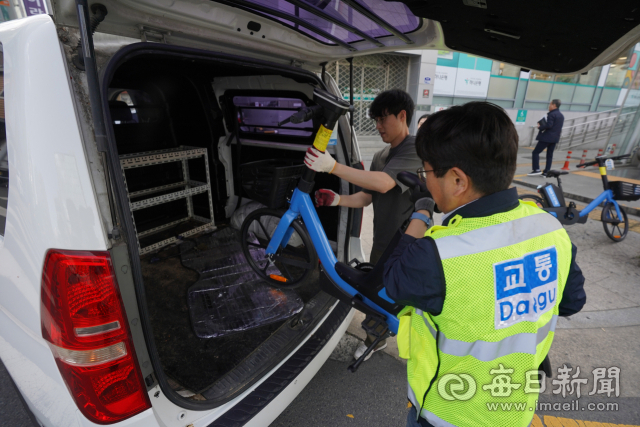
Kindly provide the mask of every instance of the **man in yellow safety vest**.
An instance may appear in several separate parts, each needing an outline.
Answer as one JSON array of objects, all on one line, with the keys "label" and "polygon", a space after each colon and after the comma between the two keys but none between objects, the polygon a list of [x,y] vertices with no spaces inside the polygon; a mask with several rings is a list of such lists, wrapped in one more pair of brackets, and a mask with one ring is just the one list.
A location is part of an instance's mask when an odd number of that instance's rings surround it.
[{"label": "man in yellow safety vest", "polygon": [[[416,197],[415,210],[405,234],[385,265],[384,283],[389,297],[408,306],[399,314],[398,345],[401,357],[408,359],[408,397],[412,404],[406,426],[528,426],[532,420],[539,391],[539,367],[549,352],[558,316],[567,316],[578,312],[586,301],[583,275],[576,262],[576,249],[563,227],[554,217],[533,205],[518,200],[516,188],[509,188],[515,172],[518,138],[514,125],[502,109],[490,103],[472,102],[433,114],[419,130],[416,139],[416,150],[425,167],[417,171],[430,193]],[[510,402],[527,406],[528,411],[490,411],[491,402]],[[441,226],[431,226],[434,203],[445,215]]]}]

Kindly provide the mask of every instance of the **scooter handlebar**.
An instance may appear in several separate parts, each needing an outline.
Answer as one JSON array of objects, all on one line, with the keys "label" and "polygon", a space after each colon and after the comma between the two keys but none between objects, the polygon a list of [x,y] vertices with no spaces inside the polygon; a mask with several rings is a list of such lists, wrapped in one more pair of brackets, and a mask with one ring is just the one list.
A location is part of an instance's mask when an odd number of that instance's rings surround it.
[{"label": "scooter handlebar", "polygon": [[402,171],[397,174],[398,180],[403,184],[412,189],[416,187],[416,186],[420,187],[422,191],[427,191],[425,183],[422,182],[416,174],[406,171]]}]

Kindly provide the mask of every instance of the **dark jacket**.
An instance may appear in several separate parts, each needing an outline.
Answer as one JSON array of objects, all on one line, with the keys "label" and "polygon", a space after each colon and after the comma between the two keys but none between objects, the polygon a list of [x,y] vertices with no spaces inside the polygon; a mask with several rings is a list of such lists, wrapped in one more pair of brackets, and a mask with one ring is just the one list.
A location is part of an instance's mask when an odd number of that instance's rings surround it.
[{"label": "dark jacket", "polygon": [[538,134],[536,140],[542,142],[551,143],[555,143],[559,142],[560,137],[564,121],[564,117],[558,108],[549,112],[546,119],[546,125],[540,125]]},{"label": "dark jacket", "polygon": [[[441,260],[434,240],[430,237],[418,239],[408,235],[404,235],[385,264],[384,285],[389,296],[399,303],[412,306],[435,315],[441,314],[446,296],[446,284]],[[456,213],[465,218],[483,217],[509,211],[517,207],[519,203],[516,188],[511,188],[481,198],[459,209]],[[576,261],[576,247],[572,243],[572,258],[568,277],[559,306],[559,316],[568,316],[579,312],[587,301],[584,286],[585,279]],[[447,225],[450,218],[446,218],[442,225]]]}]

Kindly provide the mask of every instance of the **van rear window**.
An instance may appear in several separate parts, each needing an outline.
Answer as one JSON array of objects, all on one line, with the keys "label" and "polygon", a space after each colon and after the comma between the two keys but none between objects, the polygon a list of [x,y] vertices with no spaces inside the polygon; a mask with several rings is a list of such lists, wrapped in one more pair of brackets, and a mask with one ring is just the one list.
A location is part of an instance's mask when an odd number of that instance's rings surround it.
[{"label": "van rear window", "polygon": [[274,135],[308,137],[313,135],[313,124],[312,120],[297,124],[290,123],[280,126],[279,123],[285,120],[306,104],[304,100],[300,98],[257,96],[233,96],[233,103],[236,108],[239,127],[242,133],[252,135],[255,137],[261,135]]}]

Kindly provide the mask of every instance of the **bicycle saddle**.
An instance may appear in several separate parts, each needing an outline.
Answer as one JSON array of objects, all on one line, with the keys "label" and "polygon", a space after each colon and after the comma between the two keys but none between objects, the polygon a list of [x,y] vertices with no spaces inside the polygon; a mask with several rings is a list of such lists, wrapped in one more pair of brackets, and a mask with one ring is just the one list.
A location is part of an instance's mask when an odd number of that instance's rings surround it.
[{"label": "bicycle saddle", "polygon": [[551,178],[558,177],[561,175],[565,175],[570,173],[566,171],[549,170],[545,175]]}]

